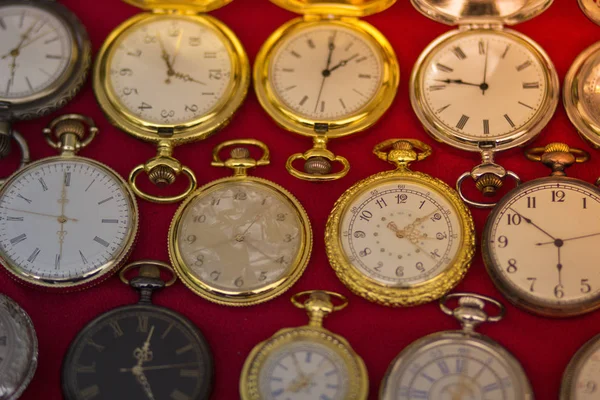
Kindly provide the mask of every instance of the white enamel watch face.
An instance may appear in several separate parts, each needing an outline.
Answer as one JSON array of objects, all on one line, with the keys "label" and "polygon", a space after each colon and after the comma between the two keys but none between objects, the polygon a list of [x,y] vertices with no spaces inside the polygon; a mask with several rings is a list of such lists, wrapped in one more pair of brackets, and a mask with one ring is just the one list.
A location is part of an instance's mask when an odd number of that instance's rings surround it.
[{"label": "white enamel watch face", "polygon": [[121,34],[112,48],[108,58],[107,77],[112,95],[120,106],[133,116],[153,125],[162,125],[185,124],[198,120],[210,113],[224,100],[232,83],[231,75],[232,63],[225,41],[225,37],[201,19],[194,18],[161,16],[131,26]]},{"label": "white enamel watch face", "polygon": [[436,124],[451,135],[470,140],[496,140],[512,135],[525,129],[538,116],[540,108],[549,95],[546,66],[530,45],[514,36],[496,33],[475,32],[475,33],[457,35],[439,45],[426,60],[422,66],[423,70],[419,84],[422,92],[422,100],[426,113]]},{"label": "white enamel watch face", "polygon": [[462,399],[477,400],[511,400],[524,399],[522,382],[523,377],[522,372],[514,370],[511,365],[514,361],[505,359],[497,350],[482,342],[464,338],[466,339],[438,340],[419,348],[404,357],[400,356],[398,364],[392,365],[393,369],[386,379],[386,385],[382,391],[384,400],[410,400],[425,399],[448,400]]},{"label": "white enamel watch face", "polygon": [[594,251],[600,244],[600,194],[596,188],[583,182],[566,178],[559,179],[543,178],[521,186],[498,205],[488,220],[484,236],[483,249],[488,271],[509,299],[541,313],[562,314],[585,312],[597,305],[600,297],[600,272],[597,267]]},{"label": "white enamel watch face", "polygon": [[336,24],[320,23],[303,29],[299,29],[282,41],[274,51],[270,68],[269,80],[275,95],[292,113],[313,121],[333,121],[351,117],[359,113],[376,97],[380,90],[384,68],[380,49],[375,41],[361,32]]},{"label": "white enamel watch face", "polygon": [[10,5],[0,7],[0,30],[2,37],[0,44],[0,89],[0,99],[8,101],[35,98],[63,78],[71,63],[73,44],[73,38],[70,30],[61,19],[43,9],[27,5]]},{"label": "white enamel watch face", "polygon": [[341,356],[330,348],[316,342],[305,340],[282,346],[274,350],[266,359],[262,368],[259,373],[258,384],[261,399],[286,400],[312,400],[316,399],[329,400],[342,400],[347,397],[350,377],[346,364]]},{"label": "white enamel watch face", "polygon": [[86,160],[71,160],[49,161],[36,164],[24,170],[5,185],[0,195],[0,255],[5,265],[13,272],[21,276],[33,277],[38,280],[71,282],[87,277],[118,259],[135,234],[135,212],[133,202],[123,182],[110,172]]},{"label": "white enamel watch face", "polygon": [[349,203],[341,219],[340,236],[344,253],[353,266],[362,274],[384,285],[404,287],[416,285],[431,280],[450,266],[461,249],[463,238],[462,224],[454,207],[441,193],[429,186],[414,181],[398,184],[398,179],[393,179],[386,183],[374,185],[366,189]]},{"label": "white enamel watch face", "polygon": [[597,399],[600,392],[600,338],[596,337],[588,343],[578,352],[569,365],[565,375],[568,377],[568,383],[566,388],[562,388],[562,394],[561,399],[570,400],[593,400]]},{"label": "white enamel watch face", "polygon": [[266,287],[287,276],[298,265],[304,241],[304,229],[298,211],[288,199],[266,185],[246,182],[247,183],[226,183],[217,185],[211,190],[199,194],[188,204],[178,224],[176,235],[176,245],[187,270],[197,279],[213,288],[230,293],[241,293]]}]

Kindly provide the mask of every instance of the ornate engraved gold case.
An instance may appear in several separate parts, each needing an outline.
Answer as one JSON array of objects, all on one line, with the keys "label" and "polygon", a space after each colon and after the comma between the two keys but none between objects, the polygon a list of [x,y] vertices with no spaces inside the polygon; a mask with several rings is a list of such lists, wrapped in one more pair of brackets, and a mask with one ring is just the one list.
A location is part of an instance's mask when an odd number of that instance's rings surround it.
[{"label": "ornate engraved gold case", "polygon": [[[239,139],[222,143],[213,150],[213,166],[231,168],[234,172],[233,176],[208,183],[189,196],[175,214],[169,233],[169,253],[176,272],[185,285],[201,297],[219,304],[234,306],[248,306],[264,302],[282,294],[298,280],[306,268],[312,248],[312,233],[309,218],[299,201],[285,189],[268,180],[247,176],[248,169],[269,164],[269,150],[265,144],[253,139]],[[221,150],[232,146],[230,159],[223,161],[220,156]],[[259,159],[252,158],[248,148],[256,147],[263,153]]]},{"label": "ornate engraved gold case", "polygon": [[560,400],[592,400],[597,397],[598,392],[600,389],[600,381],[598,378],[598,370],[600,367],[600,334],[591,339],[580,348],[570,361],[564,373],[560,393]]},{"label": "ornate engraved gold case", "polygon": [[410,95],[413,109],[428,133],[437,140],[461,150],[481,153],[482,163],[459,177],[457,187],[462,199],[473,207],[491,208],[494,204],[471,200],[463,194],[462,185],[470,177],[484,196],[493,197],[508,175],[519,183],[518,176],[495,163],[494,156],[498,152],[524,145],[535,138],[552,118],[559,99],[559,82],[557,73],[549,57],[539,45],[524,35],[504,27],[525,21],[541,13],[552,4],[552,0],[536,0],[532,1],[514,0],[503,1],[493,0],[476,1],[470,0],[433,1],[429,0],[411,0],[416,9],[427,17],[446,24],[458,25],[459,29],[451,31],[434,40],[423,52],[415,64],[410,81]]},{"label": "ornate engraved gold case", "polygon": [[[337,156],[327,149],[328,140],[364,131],[375,123],[391,105],[396,94],[400,76],[399,67],[393,48],[384,36],[371,25],[357,18],[380,12],[394,4],[396,0],[337,1],[291,0],[270,0],[275,4],[288,10],[305,15],[285,24],[275,31],[263,45],[257,56],[254,68],[254,83],[257,96],[262,106],[278,125],[291,132],[313,138],[313,148],[304,153],[293,154],[288,160],[286,167],[293,176],[304,180],[321,181],[338,179],[346,175],[349,169],[349,163],[343,156]],[[304,171],[297,170],[293,163],[299,160],[304,160]],[[332,172],[332,163],[340,163],[342,168]]]},{"label": "ornate engraved gold case", "polygon": [[535,314],[551,317],[568,317],[590,312],[600,307],[600,280],[597,273],[595,250],[600,244],[600,234],[598,226],[600,219],[600,192],[596,186],[578,179],[566,177],[565,169],[571,165],[587,161],[590,155],[583,150],[572,148],[563,143],[551,143],[544,147],[528,149],[525,156],[532,161],[541,162],[552,169],[551,176],[535,179],[520,185],[505,195],[489,215],[483,234],[482,251],[487,270],[494,283],[507,299],[515,305]]},{"label": "ornate engraved gold case", "polygon": [[[7,77],[7,85],[0,90],[0,160],[8,156],[11,150],[11,142],[14,138],[21,151],[21,168],[30,163],[29,151],[24,137],[11,126],[14,121],[25,120],[42,117],[64,106],[77,94],[85,82],[91,63],[91,44],[84,26],[72,12],[56,1],[24,0],[8,0],[0,4],[0,17],[3,21],[3,39],[0,48],[2,55],[0,62],[0,75]],[[1,178],[0,185],[5,181]]]},{"label": "ornate engraved gold case", "polygon": [[328,219],[325,236],[326,250],[330,263],[340,280],[355,293],[370,301],[389,306],[412,306],[432,301],[441,297],[459,283],[466,274],[475,251],[475,231],[471,214],[453,189],[440,180],[408,168],[412,162],[423,160],[431,154],[431,147],[417,140],[407,139],[391,139],[378,144],[373,151],[379,158],[396,166],[396,170],[383,172],[369,177],[357,183],[346,191],[336,203]]},{"label": "ornate engraved gold case", "polygon": [[[240,379],[240,395],[242,400],[255,400],[273,398],[286,392],[293,394],[299,393],[304,398],[319,399],[366,400],[368,395],[368,375],[364,362],[354,351],[346,339],[323,328],[323,319],[331,313],[343,309],[347,304],[346,298],[336,293],[321,291],[309,291],[296,294],[292,298],[292,302],[295,306],[306,310],[310,320],[308,325],[300,327],[282,329],[267,340],[255,346],[245,362]],[[333,299],[342,303],[334,306]]]},{"label": "ornate engraved gold case", "polygon": [[60,152],[59,156],[42,159],[31,164],[11,176],[0,190],[0,261],[13,278],[24,284],[50,291],[72,291],[87,288],[108,278],[120,267],[130,253],[136,238],[138,226],[138,210],[134,195],[123,178],[107,166],[91,159],[77,156],[78,152],[90,144],[99,131],[90,118],[70,113],[55,119],[43,132],[49,145]]},{"label": "ornate engraved gold case", "polygon": [[[157,156],[132,171],[128,180],[135,193],[143,199],[160,203],[170,203],[182,200],[196,188],[197,183],[193,172],[172,157],[174,147],[186,143],[202,140],[215,133],[228,123],[245,98],[250,80],[250,66],[244,48],[233,32],[221,22],[205,13],[231,2],[233,0],[205,0],[183,1],[161,0],[124,0],[129,3],[149,11],[130,18],[113,31],[99,51],[94,71],[94,88],[97,99],[108,118],[115,126],[138,139],[154,143],[159,147]],[[144,171],[153,183],[160,186],[170,185],[181,172],[190,180],[186,192],[176,196],[162,197],[144,193],[136,183],[136,177]],[[148,69],[148,64],[158,63],[162,64]],[[162,69],[164,73],[156,73]]]}]

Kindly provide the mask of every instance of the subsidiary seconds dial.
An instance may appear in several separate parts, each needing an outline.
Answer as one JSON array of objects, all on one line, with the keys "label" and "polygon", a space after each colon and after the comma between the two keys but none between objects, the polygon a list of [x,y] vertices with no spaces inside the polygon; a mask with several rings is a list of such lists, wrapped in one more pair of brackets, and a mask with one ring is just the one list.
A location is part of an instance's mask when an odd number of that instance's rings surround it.
[{"label": "subsidiary seconds dial", "polygon": [[6,184],[0,193],[0,258],[10,271],[25,279],[32,279],[42,282],[76,282],[90,277],[117,263],[132,244],[137,225],[137,215],[135,205],[121,179],[112,172],[92,161],[84,159],[68,160],[42,161],[27,168]]},{"label": "subsidiary seconds dial", "polygon": [[402,286],[415,285],[429,280],[441,273],[454,259],[459,250],[461,241],[461,226],[453,206],[440,194],[423,185],[412,183],[400,184],[388,183],[364,193],[351,203],[350,209],[343,218],[341,228],[343,232],[343,248],[352,264],[365,275],[385,285]]},{"label": "subsidiary seconds dial", "polygon": [[510,300],[533,311],[556,316],[586,312],[598,306],[600,298],[600,273],[596,265],[595,250],[600,244],[600,195],[595,187],[577,180],[566,178],[544,178],[520,186],[515,193],[500,203],[489,218],[484,234],[483,249],[488,271],[498,286]]},{"label": "subsidiary seconds dial", "polygon": [[276,95],[291,111],[311,120],[330,121],[354,116],[373,100],[381,86],[383,66],[382,58],[371,39],[358,31],[334,24],[321,24],[305,28],[281,43],[275,53],[270,75],[271,83]]}]

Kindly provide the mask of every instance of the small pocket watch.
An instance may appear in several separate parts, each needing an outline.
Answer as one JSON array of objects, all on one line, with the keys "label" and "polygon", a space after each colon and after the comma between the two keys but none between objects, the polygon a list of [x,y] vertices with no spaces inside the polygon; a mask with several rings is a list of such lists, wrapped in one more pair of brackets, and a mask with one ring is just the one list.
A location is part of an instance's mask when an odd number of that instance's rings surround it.
[{"label": "small pocket watch", "polygon": [[13,276],[23,283],[48,289],[72,290],[88,287],[109,277],[123,262],[132,248],[136,236],[138,224],[138,214],[135,197],[123,179],[107,166],[91,159],[76,156],[77,152],[90,144],[98,132],[94,122],[89,118],[74,113],[56,118],[44,131],[47,142],[54,148],[60,151],[60,155],[36,161],[12,175],[0,190],[0,261]]},{"label": "small pocket watch", "polygon": [[[578,56],[569,70],[565,78],[563,97],[564,106],[571,121],[582,138],[596,148],[600,148],[600,96],[598,92],[598,85],[600,85],[600,42],[597,42],[585,50]],[[582,8],[593,21],[600,24],[600,8],[596,2],[591,1],[579,1]]]},{"label": "small pocket watch", "polygon": [[475,231],[471,214],[453,189],[440,180],[408,168],[412,162],[423,160],[431,154],[431,147],[415,139],[389,139],[375,146],[373,153],[379,158],[396,166],[395,170],[382,172],[360,181],[346,191],[336,203],[327,221],[325,240],[328,258],[339,279],[355,293],[371,301],[389,306],[413,306],[438,299],[457,285],[466,273],[475,251]]},{"label": "small pocket watch", "polygon": [[25,311],[15,302],[3,294],[0,294],[0,398],[4,400],[14,400],[18,399],[33,377],[37,366],[38,348],[36,333],[31,320]]},{"label": "small pocket watch", "polygon": [[[534,400],[534,395],[527,377],[518,360],[502,346],[488,337],[474,331],[481,323],[501,321],[505,313],[505,309],[501,303],[488,297],[467,293],[455,293],[444,297],[440,302],[440,307],[445,314],[455,317],[462,324],[462,330],[438,332],[419,339],[404,349],[391,364],[381,384],[380,400],[445,399],[499,399]],[[487,304],[498,308],[497,315],[490,315],[485,310]],[[452,309],[447,305],[450,299],[458,299],[457,307]]]},{"label": "small pocket watch", "polygon": [[[205,139],[226,125],[243,102],[248,90],[250,79],[249,61],[240,41],[226,25],[205,13],[228,4],[233,0],[197,0],[187,1],[165,0],[124,0],[125,2],[149,11],[130,18],[113,31],[100,49],[94,71],[94,90],[98,101],[108,118],[116,127],[141,140],[155,143],[158,148],[157,156],[133,169],[128,180],[135,194],[145,200],[161,203],[179,202],[197,187],[195,174],[172,156],[175,146]],[[171,185],[182,172],[190,181],[185,193],[167,198],[144,193],[137,185],[136,180],[141,172],[146,173],[153,184],[160,186]]]},{"label": "small pocket watch", "polygon": [[[333,312],[343,309],[347,304],[346,298],[336,293],[321,291],[308,291],[293,295],[292,302],[295,306],[306,310],[309,316],[309,324],[301,327],[282,329],[267,340],[256,345],[244,363],[240,383],[240,395],[242,400],[293,399],[313,399],[366,400],[368,393],[368,375],[364,362],[354,351],[346,339],[329,331],[323,327],[323,319]],[[334,306],[334,298],[338,304]]]},{"label": "small pocket watch", "polygon": [[442,2],[427,0],[411,0],[414,6],[423,14],[437,21],[459,26],[458,30],[451,31],[434,40],[423,52],[414,67],[410,82],[410,95],[413,108],[428,133],[437,140],[461,150],[479,152],[483,162],[458,178],[457,187],[462,199],[471,206],[489,208],[495,205],[471,200],[463,194],[462,185],[466,179],[472,178],[480,191],[486,196],[493,197],[508,175],[519,183],[518,175],[493,162],[495,153],[526,144],[537,136],[553,116],[559,97],[559,82],[557,73],[550,59],[541,47],[529,38],[504,26],[522,22],[541,13],[552,4],[552,0],[516,1],[487,0],[483,1],[455,0]]},{"label": "small pocket watch", "polygon": [[[188,197],[175,214],[169,233],[169,253],[176,272],[185,285],[200,296],[210,301],[225,305],[244,306],[265,302],[285,292],[297,281],[305,269],[312,249],[312,232],[309,218],[299,201],[285,189],[267,180],[246,175],[248,169],[269,164],[269,149],[264,143],[253,139],[240,139],[222,142],[213,151],[212,166],[231,168],[234,172],[234,176],[213,181],[202,187]],[[258,160],[251,158],[248,146],[258,147],[264,153]],[[232,147],[231,158],[223,161],[220,156],[221,150]]]},{"label": "small pocket watch", "polygon": [[507,194],[497,205],[487,219],[482,241],[482,251],[487,270],[497,287],[512,303],[536,314],[555,317],[573,316],[591,311],[600,307],[600,283],[594,251],[600,244],[600,192],[597,187],[578,179],[566,177],[565,169],[575,163],[585,162],[590,156],[585,151],[573,148],[561,143],[552,143],[543,148],[533,148],[526,151],[527,159],[540,162],[553,169],[550,177],[536,179],[520,185]]},{"label": "small pocket watch", "polygon": [[590,340],[574,355],[565,372],[563,378],[560,395],[560,400],[596,400],[600,391],[600,334]]},{"label": "small pocket watch", "polygon": [[[280,126],[289,131],[313,138],[313,148],[305,152],[292,155],[287,161],[286,168],[294,177],[306,180],[321,181],[339,179],[348,173],[350,165],[346,158],[334,155],[326,146],[329,139],[346,136],[365,130],[374,124],[391,105],[396,94],[400,76],[399,67],[393,48],[384,36],[371,25],[358,19],[384,10],[394,4],[396,0],[340,1],[270,0],[279,6],[304,15],[285,24],[272,34],[262,47],[257,56],[254,68],[254,83],[258,99],[265,110]],[[304,160],[304,171],[297,170],[293,163],[299,160]],[[332,173],[333,162],[341,164],[341,170]]]},{"label": "small pocket watch", "polygon": [[[139,304],[120,307],[101,315],[84,327],[71,344],[62,366],[62,388],[66,400],[113,399],[143,400],[154,399],[168,399],[208,400],[211,391],[213,376],[213,361],[209,346],[202,334],[194,324],[184,316],[169,309],[152,304],[151,298],[154,292],[174,283],[176,276],[169,265],[161,262],[145,260],[127,265],[120,273],[121,280],[140,292]],[[167,270],[174,275],[168,283],[161,279],[160,269]],[[128,281],[124,274],[135,268],[139,268],[139,275]]]},{"label": "small pocket watch", "polygon": [[2,41],[0,41],[0,76],[6,77],[6,84],[0,85],[0,159],[7,157],[10,151],[13,138],[22,150],[21,168],[29,162],[29,151],[23,136],[11,127],[13,121],[30,119],[43,116],[63,106],[76,95],[85,81],[91,62],[91,45],[85,28],[74,14],[65,7],[54,1],[32,0],[7,0],[0,5],[0,27],[2,31]]}]

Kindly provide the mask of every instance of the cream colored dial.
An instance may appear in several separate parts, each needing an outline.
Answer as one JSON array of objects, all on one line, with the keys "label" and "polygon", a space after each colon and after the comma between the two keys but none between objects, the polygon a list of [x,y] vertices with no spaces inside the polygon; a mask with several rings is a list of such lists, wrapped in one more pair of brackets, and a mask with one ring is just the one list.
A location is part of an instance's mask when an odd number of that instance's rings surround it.
[{"label": "cream colored dial", "polygon": [[393,286],[411,286],[431,280],[452,265],[460,249],[463,238],[462,229],[458,214],[454,207],[441,193],[429,186],[415,182],[408,182],[399,184],[397,180],[365,188],[348,206],[341,219],[340,234],[344,253],[353,266],[362,274],[382,284]]},{"label": "cream colored dial", "polygon": [[248,182],[217,184],[212,189],[201,193],[188,203],[179,223],[176,235],[176,245],[186,268],[195,277],[211,287],[233,293],[241,293],[266,287],[287,276],[298,264],[301,257],[304,231],[299,212],[287,198],[266,185]]},{"label": "cream colored dial", "polygon": [[600,304],[600,271],[597,267],[594,252],[600,244],[600,194],[595,187],[580,181],[565,178],[559,179],[543,178],[523,185],[513,194],[498,205],[488,220],[483,243],[488,270],[506,296],[534,311],[559,315],[583,312]]},{"label": "cream colored dial", "polygon": [[338,24],[321,23],[299,30],[280,43],[274,52],[269,79],[276,95],[290,111],[310,120],[323,121],[339,120],[356,115],[376,97],[381,88],[383,69],[381,51],[373,39],[361,33]]},{"label": "cream colored dial", "polygon": [[107,70],[113,97],[128,113],[149,123],[159,125],[185,124],[200,119],[215,109],[224,99],[232,82],[231,75],[232,63],[222,34],[201,20],[187,17],[162,16],[132,26],[119,37],[113,47],[109,57]]},{"label": "cream colored dial", "polygon": [[441,43],[422,65],[423,71],[420,84],[427,113],[443,129],[462,138],[481,140],[503,138],[524,130],[530,122],[536,118],[542,105],[549,95],[549,85],[546,79],[545,64],[529,44],[510,35],[494,33],[474,32],[455,36]]},{"label": "cream colored dial", "polygon": [[73,42],[72,33],[62,20],[41,8],[28,5],[9,5],[0,7],[0,31],[2,35],[0,42],[0,99],[11,101],[22,98],[28,98],[39,94],[60,79],[68,68],[71,62]]},{"label": "cream colored dial", "polygon": [[315,399],[328,400],[342,400],[346,398],[349,386],[349,373],[343,358],[330,348],[318,343],[310,341],[297,341],[274,350],[267,358],[259,374],[259,390],[261,399],[278,400],[282,399],[297,400],[311,400]]}]

